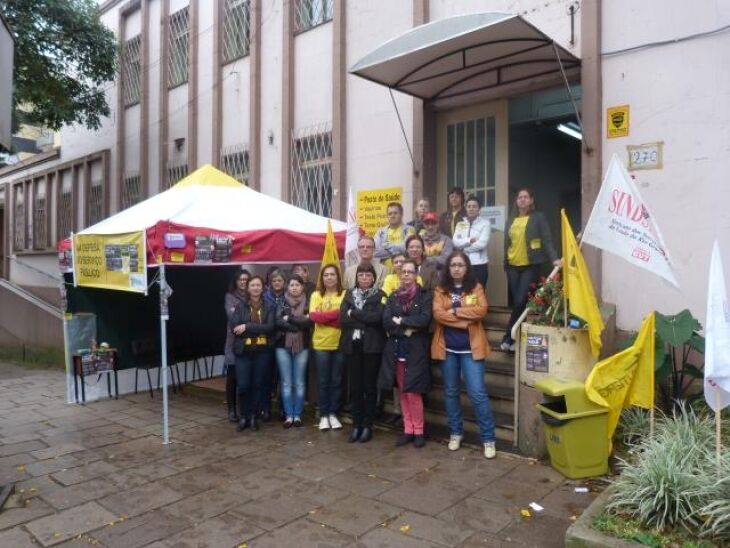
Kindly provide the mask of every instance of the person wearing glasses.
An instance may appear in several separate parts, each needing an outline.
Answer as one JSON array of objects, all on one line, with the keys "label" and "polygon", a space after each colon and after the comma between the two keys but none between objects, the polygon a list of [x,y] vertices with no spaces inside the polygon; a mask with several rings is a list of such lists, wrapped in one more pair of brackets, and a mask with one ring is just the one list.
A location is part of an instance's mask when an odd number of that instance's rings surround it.
[{"label": "person wearing glasses", "polygon": [[412,442],[418,448],[425,446],[423,394],[429,391],[431,384],[429,345],[429,329],[432,317],[432,299],[430,293],[421,288],[416,282],[417,266],[413,260],[406,259],[401,266],[401,286],[388,297],[383,314],[383,323],[388,337],[386,341],[378,382],[379,388],[387,390],[397,385],[400,393],[400,405],[403,418],[403,433],[396,442],[396,446],[402,446]]},{"label": "person wearing glasses", "polygon": [[[236,397],[237,392],[235,370],[235,356],[233,352],[233,344],[235,336],[231,330],[227,329],[224,347],[224,365],[226,380],[226,397],[228,413],[228,420],[233,423],[237,423],[240,418],[237,412]],[[245,269],[241,269],[235,273],[229,285],[229,289],[224,298],[224,307],[227,322],[230,320],[237,307],[246,302],[247,296],[247,286],[251,275],[249,271]]]},{"label": "person wearing glasses", "polygon": [[380,228],[375,235],[375,258],[379,259],[386,267],[390,268],[392,263],[391,260],[395,254],[405,252],[405,242],[407,238],[415,233],[415,229],[411,226],[403,223],[403,208],[401,204],[396,202],[392,202],[387,205],[387,210],[388,225]]},{"label": "person wearing glasses", "polygon": [[431,347],[431,357],[442,362],[442,372],[444,384],[444,396],[450,434],[448,449],[454,451],[459,450],[463,436],[463,422],[460,398],[462,376],[466,385],[468,395],[475,413],[486,458],[491,459],[496,456],[494,419],[484,381],[485,359],[489,353],[489,346],[482,322],[487,312],[487,301],[484,289],[476,280],[468,257],[463,251],[457,250],[448,257],[442,283],[435,291],[433,302],[433,315],[435,322],[435,330]]},{"label": "person wearing glasses", "polygon": [[[374,259],[375,245],[375,241],[371,236],[364,235],[359,238],[357,246],[357,251],[359,256],[360,262],[367,262],[372,264],[376,274],[375,287],[382,288],[385,279],[388,274],[389,268]],[[356,273],[358,265],[353,265],[345,269],[344,280],[345,289],[353,289],[356,284]]]}]

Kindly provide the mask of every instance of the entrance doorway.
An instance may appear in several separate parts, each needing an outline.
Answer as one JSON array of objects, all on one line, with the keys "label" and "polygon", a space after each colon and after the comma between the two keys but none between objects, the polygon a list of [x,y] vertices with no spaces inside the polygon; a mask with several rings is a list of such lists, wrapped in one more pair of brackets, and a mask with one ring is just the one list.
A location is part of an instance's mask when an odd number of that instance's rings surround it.
[{"label": "entrance doorway", "polygon": [[[513,98],[509,102],[509,205],[511,209],[517,190],[522,187],[528,187],[534,191],[536,208],[545,214],[549,223],[558,256],[562,255],[560,235],[560,209],[564,208],[576,234],[581,228],[581,135],[566,88],[556,88]],[[580,87],[571,89],[580,107]]]},{"label": "entrance doorway", "polygon": [[[575,232],[581,225],[581,139],[572,105],[564,86],[510,98],[436,113],[436,194],[438,211],[446,211],[448,189],[457,186],[463,187],[466,195],[476,194],[485,206],[503,208],[505,220],[509,215],[517,189],[526,185],[535,192],[536,206],[547,216],[558,256],[562,254],[560,238],[560,209],[564,207]],[[493,229],[488,248],[490,269],[487,289],[490,305],[505,306],[509,304],[508,286],[504,269],[504,231]],[[571,89],[580,106],[580,87]],[[570,134],[558,129],[561,125],[568,129]]]},{"label": "entrance doorway", "polygon": [[[507,202],[508,184],[508,103],[505,99],[478,105],[438,112],[436,117],[437,177],[437,205],[440,212],[448,209],[448,189],[455,187],[463,188],[466,196],[473,194],[478,196],[484,207],[503,206]],[[507,305],[507,279],[502,265],[503,249],[503,232],[493,231],[488,244],[489,274],[487,289],[490,305]]]}]

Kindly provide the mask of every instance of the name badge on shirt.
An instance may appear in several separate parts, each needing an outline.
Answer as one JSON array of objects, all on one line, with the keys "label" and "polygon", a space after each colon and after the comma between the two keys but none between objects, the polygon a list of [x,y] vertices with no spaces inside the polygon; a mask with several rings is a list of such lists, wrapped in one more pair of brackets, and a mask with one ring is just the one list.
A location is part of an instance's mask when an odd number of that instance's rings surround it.
[{"label": "name badge on shirt", "polygon": [[540,249],[542,246],[541,239],[539,238],[535,238],[530,241],[530,248],[534,250],[535,249]]},{"label": "name badge on shirt", "polygon": [[475,295],[468,295],[466,298],[466,304],[469,305],[477,305],[478,301],[477,296]]}]

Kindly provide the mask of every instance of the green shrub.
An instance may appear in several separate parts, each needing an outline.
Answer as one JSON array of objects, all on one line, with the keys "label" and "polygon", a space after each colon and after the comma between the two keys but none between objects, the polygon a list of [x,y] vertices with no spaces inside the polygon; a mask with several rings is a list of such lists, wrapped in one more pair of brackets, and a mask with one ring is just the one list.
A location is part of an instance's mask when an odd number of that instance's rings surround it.
[{"label": "green shrub", "polygon": [[700,512],[709,502],[708,495],[716,477],[713,463],[714,447],[714,426],[711,418],[696,414],[684,404],[680,404],[671,416],[663,416],[658,420],[654,436],[645,438],[630,451],[636,458],[622,460],[622,474],[615,483],[615,490],[608,505],[609,510],[637,518],[646,526],[663,531],[673,528],[684,528],[689,531],[697,532],[703,523]]},{"label": "green shrub", "polygon": [[706,520],[702,529],[702,536],[709,537],[718,540],[730,541],[730,452],[726,452],[722,455],[720,468],[719,479],[709,486],[707,494],[707,498],[710,502],[700,509],[700,515]]},{"label": "green shrub", "polygon": [[629,407],[622,411],[618,425],[615,439],[625,447],[629,449],[641,443],[641,441],[649,435],[650,429],[650,416],[649,411],[636,407]]}]

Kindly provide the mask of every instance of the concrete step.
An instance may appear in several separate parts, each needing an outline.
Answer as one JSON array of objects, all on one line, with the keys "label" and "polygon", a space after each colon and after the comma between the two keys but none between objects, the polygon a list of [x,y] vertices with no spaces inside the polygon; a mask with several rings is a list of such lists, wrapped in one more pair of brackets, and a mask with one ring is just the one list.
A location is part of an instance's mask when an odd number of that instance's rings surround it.
[{"label": "concrete step", "polygon": [[[514,411],[514,392],[512,388],[504,387],[496,387],[487,385],[487,391],[492,409],[496,413],[500,413],[506,416],[512,416]],[[445,403],[444,392],[442,388],[436,388],[427,394],[425,405],[429,408],[431,408],[445,412]],[[465,419],[474,420],[474,415],[469,398],[465,387],[463,384],[460,396],[460,401]]]},{"label": "concrete step", "polygon": [[511,308],[507,307],[493,306],[489,306],[484,322],[486,326],[492,326],[504,329],[508,323],[511,312]]},{"label": "concrete step", "polygon": [[[490,387],[514,389],[514,376],[515,374],[514,355],[498,351],[492,351],[486,361],[485,372],[485,381]],[[435,386],[439,387],[443,386],[441,367],[438,363],[432,366],[432,381]]]}]

